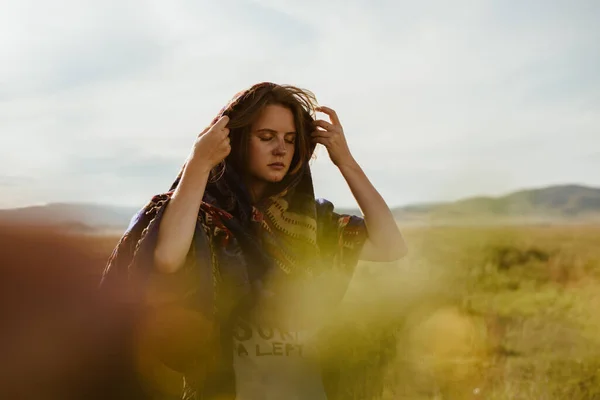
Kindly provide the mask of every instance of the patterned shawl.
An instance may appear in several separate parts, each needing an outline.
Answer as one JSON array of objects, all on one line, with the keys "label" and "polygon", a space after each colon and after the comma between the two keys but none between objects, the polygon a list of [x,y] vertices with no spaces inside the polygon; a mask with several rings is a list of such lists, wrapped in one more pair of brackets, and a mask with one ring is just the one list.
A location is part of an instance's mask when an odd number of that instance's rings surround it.
[{"label": "patterned shawl", "polygon": [[[198,215],[193,241],[183,268],[175,274],[161,274],[154,271],[153,251],[156,245],[158,230],[163,214],[182,175],[182,169],[168,192],[154,196],[132,219],[129,226],[111,255],[103,276],[102,285],[123,288],[129,301],[154,311],[164,309],[170,315],[189,315],[191,319],[179,325],[186,333],[169,331],[182,348],[190,336],[196,348],[205,343],[205,349],[182,349],[164,357],[179,357],[179,360],[162,360],[172,368],[181,371],[186,377],[189,398],[202,398],[199,393],[221,393],[232,379],[230,348],[232,323],[235,317],[261,307],[271,310],[275,316],[287,312],[285,298],[290,294],[290,286],[278,284],[294,282],[304,286],[325,273],[335,272],[340,284],[319,292],[323,306],[337,304],[344,294],[366,236],[364,221],[361,217],[337,214],[328,200],[315,199],[309,164],[303,165],[300,172],[283,180],[279,191],[256,204],[251,203],[249,193],[236,169],[226,161],[211,172]],[[240,93],[214,118],[214,123],[223,115],[229,115],[236,105],[244,101],[248,90]],[[192,371],[203,363],[202,373]]]}]

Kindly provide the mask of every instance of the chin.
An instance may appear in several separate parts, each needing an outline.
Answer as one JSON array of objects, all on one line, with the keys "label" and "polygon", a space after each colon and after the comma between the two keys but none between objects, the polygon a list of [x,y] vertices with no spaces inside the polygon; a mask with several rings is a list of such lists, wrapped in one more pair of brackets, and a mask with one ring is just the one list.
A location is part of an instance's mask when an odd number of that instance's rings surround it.
[{"label": "chin", "polygon": [[282,181],[285,177],[287,175],[287,171],[280,171],[282,172],[272,173],[266,174],[263,179],[271,183],[278,183]]},{"label": "chin", "polygon": [[272,183],[278,183],[282,181],[284,179],[285,175],[281,175],[281,176],[274,177],[270,177],[266,180]]}]

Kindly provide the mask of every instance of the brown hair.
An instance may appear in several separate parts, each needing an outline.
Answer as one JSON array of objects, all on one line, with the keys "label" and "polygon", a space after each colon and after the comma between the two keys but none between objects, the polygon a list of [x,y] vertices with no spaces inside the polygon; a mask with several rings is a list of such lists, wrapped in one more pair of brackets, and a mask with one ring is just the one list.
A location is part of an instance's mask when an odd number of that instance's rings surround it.
[{"label": "brown hair", "polygon": [[227,126],[230,130],[231,146],[231,152],[227,159],[228,164],[232,165],[243,176],[246,172],[246,167],[248,160],[248,145],[252,124],[257,120],[264,109],[269,105],[280,105],[286,107],[293,113],[296,132],[295,151],[288,175],[293,175],[303,170],[312,156],[315,146],[311,141],[310,134],[316,127],[314,123],[315,108],[317,104],[316,96],[310,91],[289,85],[280,85],[269,82],[263,82],[254,85],[247,90],[242,92],[225,107],[221,114],[229,116],[230,120]]}]

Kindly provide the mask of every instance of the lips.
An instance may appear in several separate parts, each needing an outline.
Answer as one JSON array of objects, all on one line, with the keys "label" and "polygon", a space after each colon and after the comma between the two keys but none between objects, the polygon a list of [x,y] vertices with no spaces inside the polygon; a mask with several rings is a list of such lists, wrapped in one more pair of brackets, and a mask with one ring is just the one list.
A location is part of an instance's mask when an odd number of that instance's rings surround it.
[{"label": "lips", "polygon": [[276,171],[283,171],[285,170],[285,166],[284,164],[280,162],[275,162],[277,163],[272,163],[268,165],[269,168]]}]

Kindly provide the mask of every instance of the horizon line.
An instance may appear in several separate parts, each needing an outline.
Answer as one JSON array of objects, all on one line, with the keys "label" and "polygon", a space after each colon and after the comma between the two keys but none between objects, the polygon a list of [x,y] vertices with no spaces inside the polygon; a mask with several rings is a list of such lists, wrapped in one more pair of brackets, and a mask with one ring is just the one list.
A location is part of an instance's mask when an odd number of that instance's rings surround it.
[{"label": "horizon line", "polygon": [[[401,208],[416,206],[433,205],[459,202],[465,200],[479,198],[485,198],[496,199],[506,197],[520,192],[529,191],[542,190],[559,187],[577,187],[598,190],[600,190],[600,186],[595,186],[586,184],[572,183],[555,184],[540,186],[524,187],[517,189],[498,195],[491,195],[481,194],[461,197],[451,200],[429,201],[424,201],[408,203],[400,205],[389,206],[391,210]],[[72,202],[66,201],[53,201],[49,202],[30,203],[26,205],[14,207],[0,207],[0,210],[15,210],[39,207],[46,207],[52,205],[78,205],[106,207],[107,206],[123,208],[140,208],[144,205],[137,206],[121,204],[105,203],[98,203],[82,201],[76,201]],[[356,203],[354,206],[335,205],[339,209],[359,209]]]}]

